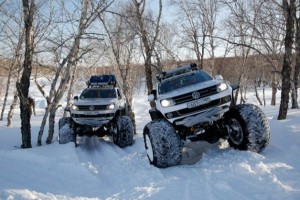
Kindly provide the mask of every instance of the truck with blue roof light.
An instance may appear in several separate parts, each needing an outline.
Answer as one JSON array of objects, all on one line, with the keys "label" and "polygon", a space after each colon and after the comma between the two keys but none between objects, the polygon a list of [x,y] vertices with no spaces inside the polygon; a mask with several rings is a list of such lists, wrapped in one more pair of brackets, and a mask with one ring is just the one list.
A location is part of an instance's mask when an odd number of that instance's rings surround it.
[{"label": "truck with blue roof light", "polygon": [[66,109],[70,113],[70,117],[64,117],[59,120],[59,143],[66,143],[70,141],[74,141],[76,146],[78,145],[77,140],[77,136],[91,136],[95,135],[99,137],[112,136],[114,143],[121,147],[124,147],[133,144],[133,139],[134,131],[132,121],[128,116],[127,103],[125,97],[120,89],[117,85],[116,77],[113,75],[99,75],[95,76],[91,76],[88,82],[86,82],[87,88],[83,90],[80,96],[74,96],[74,103]]}]

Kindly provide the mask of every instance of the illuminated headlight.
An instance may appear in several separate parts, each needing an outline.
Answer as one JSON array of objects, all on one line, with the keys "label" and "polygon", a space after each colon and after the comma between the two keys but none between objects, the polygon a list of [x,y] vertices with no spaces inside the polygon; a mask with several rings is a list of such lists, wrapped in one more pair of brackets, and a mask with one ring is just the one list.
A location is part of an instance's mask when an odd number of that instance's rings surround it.
[{"label": "illuminated headlight", "polygon": [[217,92],[221,92],[227,89],[228,87],[226,83],[222,83],[218,85],[217,88]]},{"label": "illuminated headlight", "polygon": [[77,110],[75,111],[79,110],[78,106],[73,104],[71,107],[72,110]]},{"label": "illuminated headlight", "polygon": [[161,101],[161,105],[164,107],[168,107],[174,105],[175,105],[175,103],[173,99],[165,99]]},{"label": "illuminated headlight", "polygon": [[112,110],[116,107],[115,106],[114,104],[111,104],[107,106],[107,109]]}]

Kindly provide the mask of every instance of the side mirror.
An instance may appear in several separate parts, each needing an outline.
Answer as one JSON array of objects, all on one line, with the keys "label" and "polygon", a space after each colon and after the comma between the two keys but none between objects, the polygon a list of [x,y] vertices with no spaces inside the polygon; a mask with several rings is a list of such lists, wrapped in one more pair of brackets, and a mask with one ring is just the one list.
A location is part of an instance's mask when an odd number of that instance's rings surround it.
[{"label": "side mirror", "polygon": [[152,89],[151,94],[156,95],[157,90],[153,90]]},{"label": "side mirror", "polygon": [[233,91],[239,88],[239,85],[237,84],[232,84],[231,87],[232,87],[232,91]]},{"label": "side mirror", "polygon": [[223,79],[222,75],[217,75],[216,74],[215,79],[219,80],[223,80]]},{"label": "side mirror", "polygon": [[148,95],[148,101],[153,101],[157,98],[156,97],[157,90],[152,90],[150,95]]},{"label": "side mirror", "polygon": [[78,100],[78,96],[76,96],[75,95],[74,100]]},{"label": "side mirror", "polygon": [[155,98],[153,94],[149,94],[151,95],[148,95],[148,100],[149,102],[154,101]]}]

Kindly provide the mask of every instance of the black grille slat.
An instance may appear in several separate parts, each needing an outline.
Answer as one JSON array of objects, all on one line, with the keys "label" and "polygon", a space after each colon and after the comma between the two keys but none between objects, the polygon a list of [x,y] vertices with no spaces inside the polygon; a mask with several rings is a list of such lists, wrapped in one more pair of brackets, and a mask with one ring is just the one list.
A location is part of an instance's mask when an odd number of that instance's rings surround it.
[{"label": "black grille slat", "polygon": [[[107,109],[107,105],[92,105],[94,106],[94,110],[92,111],[106,110]],[[86,106],[84,106],[80,105],[82,106],[78,106],[79,111],[90,111],[90,105]]]},{"label": "black grille slat", "polygon": [[[179,96],[173,97],[173,101],[174,100],[176,104],[180,104],[195,100],[194,98],[193,100],[192,93],[195,91],[188,93]],[[198,90],[197,90],[200,94],[200,98],[206,97],[217,93],[217,86],[215,85],[204,89]]]}]

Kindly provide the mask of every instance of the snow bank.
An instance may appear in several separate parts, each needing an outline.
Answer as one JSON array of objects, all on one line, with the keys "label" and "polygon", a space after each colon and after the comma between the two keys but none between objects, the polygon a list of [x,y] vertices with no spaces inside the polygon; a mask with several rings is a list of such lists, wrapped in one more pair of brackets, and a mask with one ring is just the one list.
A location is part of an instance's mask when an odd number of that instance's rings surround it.
[{"label": "snow bank", "polygon": [[[150,121],[145,93],[134,97],[134,111],[136,115],[137,133],[134,145],[122,149],[118,147],[108,138],[99,139],[95,137],[83,138],[79,147],[75,148],[73,143],[59,145],[56,139],[51,145],[36,146],[37,133],[42,119],[42,113],[32,117],[32,149],[18,149],[21,143],[20,124],[19,116],[15,115],[12,128],[7,128],[5,120],[0,122],[0,199],[44,199],[48,200],[60,199],[64,200],[73,199],[79,200],[120,199],[203,199],[211,200],[218,199],[279,199],[300,199],[300,115],[300,110],[289,110],[288,119],[280,121],[276,120],[278,112],[278,106],[273,107],[269,106],[262,108],[269,120],[271,128],[271,138],[270,145],[260,154],[230,149],[225,141],[213,145],[203,142],[190,143],[184,149],[182,165],[165,169],[159,169],[149,165],[146,155],[142,135],[143,126]],[[43,139],[44,142],[47,135],[45,131]]]}]

